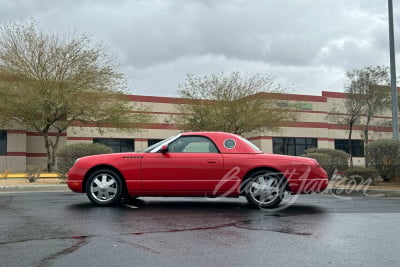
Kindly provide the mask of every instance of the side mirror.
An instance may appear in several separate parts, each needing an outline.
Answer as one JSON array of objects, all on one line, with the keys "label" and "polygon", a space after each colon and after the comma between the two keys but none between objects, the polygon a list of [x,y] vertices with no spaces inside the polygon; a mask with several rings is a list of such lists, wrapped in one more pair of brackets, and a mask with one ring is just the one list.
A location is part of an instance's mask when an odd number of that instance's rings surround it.
[{"label": "side mirror", "polygon": [[169,151],[168,146],[169,145],[163,145],[161,148],[160,152],[163,153],[167,153]]}]

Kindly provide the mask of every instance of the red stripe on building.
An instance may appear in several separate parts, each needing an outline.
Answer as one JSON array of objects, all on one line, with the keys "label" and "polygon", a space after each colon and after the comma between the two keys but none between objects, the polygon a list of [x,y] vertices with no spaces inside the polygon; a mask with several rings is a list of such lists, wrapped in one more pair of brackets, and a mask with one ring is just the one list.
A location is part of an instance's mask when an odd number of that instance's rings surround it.
[{"label": "red stripe on building", "polygon": [[136,138],[133,140],[140,142],[146,142],[149,140],[146,138]]},{"label": "red stripe on building", "polygon": [[343,92],[333,92],[323,91],[322,94],[322,96],[332,98],[347,98],[347,94]]},{"label": "red stripe on building", "polygon": [[284,122],[283,124],[282,122],[282,127],[287,127],[304,128],[329,128],[330,124],[329,123],[313,122]]},{"label": "red stripe on building", "polygon": [[72,140],[87,141],[92,141],[93,139],[93,137],[67,137],[67,140]]},{"label": "red stripe on building", "polygon": [[160,115],[174,115],[178,116],[185,115],[189,115],[188,113],[184,113],[170,112],[163,112],[147,111],[131,111],[131,113],[141,114],[145,114]]},{"label": "red stripe on building", "polygon": [[178,104],[185,104],[189,102],[189,100],[184,98],[164,97],[156,96],[152,96],[132,95],[128,95],[129,100],[137,102],[142,102],[159,103]]},{"label": "red stripe on building", "polygon": [[311,113],[322,114],[326,114],[328,113],[324,111],[320,111],[304,110],[290,110],[291,112],[302,113]]},{"label": "red stripe on building", "polygon": [[[322,96],[332,98],[347,98],[347,93],[341,92],[334,92],[326,91],[322,91]],[[398,86],[397,90],[399,91],[400,88]],[[387,87],[388,89],[390,88],[388,87]]]}]

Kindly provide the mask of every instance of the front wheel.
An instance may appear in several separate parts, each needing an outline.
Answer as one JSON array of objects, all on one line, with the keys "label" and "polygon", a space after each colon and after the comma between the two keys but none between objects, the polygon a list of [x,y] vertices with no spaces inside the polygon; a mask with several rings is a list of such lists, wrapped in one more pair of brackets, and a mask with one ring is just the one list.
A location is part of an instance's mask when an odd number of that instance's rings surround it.
[{"label": "front wheel", "polygon": [[107,169],[101,169],[91,174],[86,184],[86,193],[90,201],[99,206],[107,206],[114,205],[122,199],[124,189],[123,184],[119,175],[112,171]]},{"label": "front wheel", "polygon": [[255,172],[246,180],[244,185],[245,195],[248,202],[251,206],[259,208],[274,208],[280,204],[284,197],[286,185],[285,179],[281,174],[265,170],[261,170]]}]

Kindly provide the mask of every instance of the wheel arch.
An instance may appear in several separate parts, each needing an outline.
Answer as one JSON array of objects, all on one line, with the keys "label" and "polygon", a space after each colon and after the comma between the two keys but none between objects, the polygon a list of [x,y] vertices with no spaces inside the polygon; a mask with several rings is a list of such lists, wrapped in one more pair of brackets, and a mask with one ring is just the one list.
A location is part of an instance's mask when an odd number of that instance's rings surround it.
[{"label": "wheel arch", "polygon": [[99,170],[104,169],[110,170],[116,173],[121,179],[121,181],[123,185],[125,193],[126,193],[127,187],[126,183],[125,178],[121,172],[116,168],[110,165],[104,164],[100,165],[95,166],[88,170],[89,171],[85,174],[84,179],[82,185],[82,189],[85,194],[86,192],[86,184],[90,176],[95,172]]},{"label": "wheel arch", "polygon": [[267,166],[259,166],[261,167],[257,167],[250,170],[245,174],[242,180],[240,190],[241,194],[243,194],[244,190],[243,186],[245,186],[246,180],[248,180],[254,172],[261,171],[261,170],[273,172],[281,174],[283,179],[285,179],[285,181],[286,185],[285,190],[290,192],[290,188],[288,179],[287,178],[282,172],[275,168]]}]

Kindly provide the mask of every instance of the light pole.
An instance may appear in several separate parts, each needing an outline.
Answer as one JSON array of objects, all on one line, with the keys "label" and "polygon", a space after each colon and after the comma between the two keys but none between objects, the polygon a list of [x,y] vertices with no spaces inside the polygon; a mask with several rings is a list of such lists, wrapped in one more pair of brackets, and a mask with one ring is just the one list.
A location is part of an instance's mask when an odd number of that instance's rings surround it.
[{"label": "light pole", "polygon": [[389,37],[390,55],[390,59],[391,81],[391,86],[392,108],[392,124],[393,138],[397,140],[399,139],[399,135],[398,114],[398,101],[397,97],[396,74],[395,57],[394,38],[393,15],[393,7],[392,0],[388,0],[388,6],[389,28]]}]

